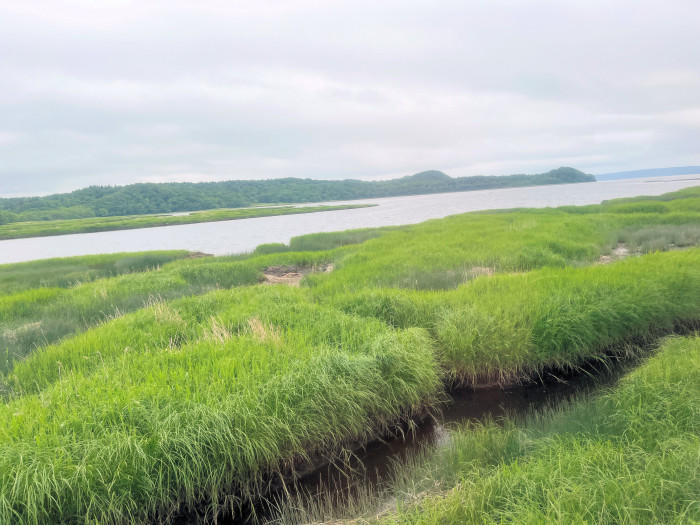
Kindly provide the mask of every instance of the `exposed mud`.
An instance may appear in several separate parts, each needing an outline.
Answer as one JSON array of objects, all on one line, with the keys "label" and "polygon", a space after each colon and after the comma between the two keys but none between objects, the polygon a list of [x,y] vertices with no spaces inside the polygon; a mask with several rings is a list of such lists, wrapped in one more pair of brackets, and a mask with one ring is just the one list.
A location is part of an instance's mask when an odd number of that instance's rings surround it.
[{"label": "exposed mud", "polygon": [[[641,355],[649,355],[657,345],[658,338],[669,334],[665,331],[652,338],[632,339],[625,343],[625,347],[632,345],[636,350],[620,354],[610,353],[607,360],[595,360],[567,372],[550,372],[527,384],[504,386],[487,385],[452,390],[440,413],[426,411],[384,433],[381,437],[367,443],[347,444],[344,451],[330,456],[315,455],[310,461],[295,462],[293,471],[267,483],[267,497],[255,501],[254,505],[238,509],[235,515],[219,515],[216,523],[232,525],[270,523],[298,523],[295,514],[300,511],[302,518],[307,504],[319,502],[334,509],[343,509],[357,500],[372,499],[388,509],[393,506],[392,496],[387,493],[399,465],[418,459],[428,450],[447,445],[455,428],[470,421],[496,420],[505,416],[518,417],[555,407],[575,398],[616,384],[619,378],[639,364]],[[697,331],[700,326],[697,322],[679,323],[670,333],[680,334]],[[177,515],[174,524],[198,522],[196,512]],[[322,523],[347,523],[342,520]],[[289,517],[280,517],[280,509]]]},{"label": "exposed mud", "polygon": [[211,254],[206,253],[202,252],[191,252],[184,258],[189,259],[195,259],[207,257],[213,257],[213,255]]},{"label": "exposed mud", "polygon": [[[447,445],[454,429],[467,422],[494,419],[508,415],[515,417],[556,406],[578,396],[613,384],[626,372],[637,364],[637,359],[627,359],[611,364],[593,364],[570,375],[548,376],[539,381],[525,385],[505,387],[491,386],[458,389],[451,392],[439,413],[429,413],[396,427],[392,431],[366,444],[348,444],[344,454],[336,455],[333,459],[318,457],[307,463],[297,465],[292,476],[270,482],[268,499],[258,501],[254,508],[240,509],[237,516],[219,516],[217,523],[233,525],[267,523],[287,523],[277,513],[280,508],[294,509],[302,501],[309,502],[324,501],[340,508],[365,494],[381,494],[391,482],[397,465],[418,457],[428,449]],[[186,520],[178,519],[177,523],[190,523],[191,515]],[[392,507],[392,501],[384,501],[385,506]],[[323,523],[347,523],[341,520]]]},{"label": "exposed mud", "polygon": [[302,279],[307,275],[313,273],[327,273],[333,271],[335,265],[331,264],[321,264],[323,265],[301,267],[303,266],[289,266],[285,265],[268,267],[263,272],[264,279],[266,284],[282,284],[290,286],[299,286]]},{"label": "exposed mud", "polygon": [[474,266],[467,273],[467,280],[477,277],[482,276],[491,276],[495,274],[495,269],[490,267]]},{"label": "exposed mud", "polygon": [[[416,427],[402,435],[386,436],[381,440],[376,440],[357,450],[345,460],[327,464],[301,479],[295,484],[286,488],[286,492],[270,505],[274,509],[285,506],[285,501],[303,501],[326,500],[341,508],[353,499],[362,498],[363,494],[381,492],[391,482],[397,465],[404,463],[418,456],[428,449],[447,445],[454,429],[467,422],[495,419],[508,415],[516,417],[553,407],[582,395],[613,384],[634,365],[631,359],[614,367],[588,371],[567,377],[551,377],[543,382],[505,388],[497,387],[470,388],[460,389],[452,392],[448,403],[437,417],[425,419]],[[260,523],[280,522],[274,512],[266,515],[264,504]],[[236,523],[252,523],[252,521],[240,521]]]},{"label": "exposed mud", "polygon": [[631,255],[630,250],[623,243],[619,243],[611,252],[610,255],[603,255],[597,260],[598,264],[608,264],[627,257]]}]

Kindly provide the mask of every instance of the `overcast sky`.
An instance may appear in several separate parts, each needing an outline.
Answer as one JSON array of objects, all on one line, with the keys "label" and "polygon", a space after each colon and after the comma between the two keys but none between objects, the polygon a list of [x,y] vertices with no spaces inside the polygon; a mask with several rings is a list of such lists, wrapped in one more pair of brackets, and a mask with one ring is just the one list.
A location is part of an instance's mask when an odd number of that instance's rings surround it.
[{"label": "overcast sky", "polygon": [[700,2],[696,0],[617,0],[351,1],[120,1],[0,1],[0,195],[38,194],[65,191],[92,184],[125,184],[138,181],[192,181],[293,176],[319,178],[385,178],[438,168],[453,176],[543,171],[567,164],[591,173],[700,163]]}]

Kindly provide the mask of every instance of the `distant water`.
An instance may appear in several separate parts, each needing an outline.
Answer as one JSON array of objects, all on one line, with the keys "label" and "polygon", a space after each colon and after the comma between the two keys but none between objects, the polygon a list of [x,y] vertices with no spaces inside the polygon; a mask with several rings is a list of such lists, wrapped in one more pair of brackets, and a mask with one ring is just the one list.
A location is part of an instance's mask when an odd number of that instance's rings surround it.
[{"label": "distant water", "polygon": [[218,255],[239,253],[253,250],[259,244],[275,242],[288,242],[292,237],[309,233],[336,231],[355,228],[410,224],[476,210],[594,204],[608,199],[641,195],[656,195],[700,184],[700,174],[671,177],[617,180],[599,182],[476,191],[347,201],[379,204],[375,207],[304,214],[256,218],[141,229],[32,238],[0,241],[0,263],[20,262],[46,258],[105,253],[153,250],[182,249]]}]

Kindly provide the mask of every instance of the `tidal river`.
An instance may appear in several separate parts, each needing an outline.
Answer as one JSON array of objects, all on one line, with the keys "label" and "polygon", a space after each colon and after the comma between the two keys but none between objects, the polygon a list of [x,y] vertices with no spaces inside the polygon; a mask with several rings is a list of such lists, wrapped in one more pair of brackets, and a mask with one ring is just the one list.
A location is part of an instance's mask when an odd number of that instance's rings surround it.
[{"label": "tidal river", "polygon": [[118,231],[29,238],[0,241],[0,263],[20,262],[48,258],[104,253],[153,250],[182,249],[218,255],[239,253],[253,250],[259,244],[275,242],[288,242],[291,237],[310,233],[335,231],[358,228],[417,223],[430,219],[476,210],[594,204],[608,199],[641,195],[656,195],[700,184],[700,175],[681,176],[518,188],[371,199],[350,202],[374,203],[377,207],[313,213]]}]

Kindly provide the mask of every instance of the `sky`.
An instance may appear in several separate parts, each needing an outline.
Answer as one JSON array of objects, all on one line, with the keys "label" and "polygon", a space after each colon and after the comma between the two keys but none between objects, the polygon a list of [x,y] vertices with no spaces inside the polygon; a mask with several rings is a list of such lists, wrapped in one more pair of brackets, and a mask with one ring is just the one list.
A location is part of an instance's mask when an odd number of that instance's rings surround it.
[{"label": "sky", "polygon": [[542,172],[565,164],[593,174],[633,169],[700,164],[700,3],[696,0],[637,0],[329,1],[238,1],[0,0],[0,196],[30,195],[67,191],[90,185],[292,177],[384,179],[436,168],[455,176]]}]

